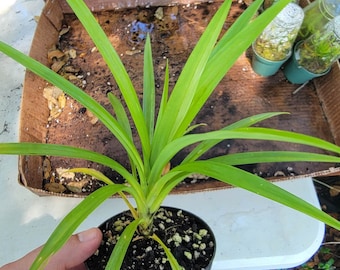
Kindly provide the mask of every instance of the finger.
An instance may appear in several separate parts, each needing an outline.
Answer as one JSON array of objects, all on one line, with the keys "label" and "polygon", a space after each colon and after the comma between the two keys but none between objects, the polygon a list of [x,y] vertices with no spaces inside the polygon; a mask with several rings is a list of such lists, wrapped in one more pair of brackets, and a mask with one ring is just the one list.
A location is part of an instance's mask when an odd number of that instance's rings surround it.
[{"label": "finger", "polygon": [[[68,269],[73,268],[79,265],[83,265],[83,262],[95,252],[100,244],[102,239],[102,235],[99,229],[94,228],[80,233],[74,236],[72,236],[65,246],[54,256],[53,256],[46,269],[52,269],[50,270],[59,269]],[[59,268],[54,268],[57,264]]]}]

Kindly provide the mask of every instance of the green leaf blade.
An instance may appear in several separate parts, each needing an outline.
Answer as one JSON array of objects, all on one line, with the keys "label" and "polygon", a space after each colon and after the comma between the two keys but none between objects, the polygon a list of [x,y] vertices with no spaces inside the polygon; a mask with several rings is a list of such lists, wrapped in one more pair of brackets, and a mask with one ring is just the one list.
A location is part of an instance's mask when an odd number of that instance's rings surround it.
[{"label": "green leaf blade", "polygon": [[[247,127],[243,128],[238,128],[230,130],[227,129],[223,130],[209,132],[201,134],[192,134],[181,137],[173,141],[164,147],[162,151],[160,152],[151,172],[150,180],[158,178],[166,163],[170,161],[176,153],[188,146],[196,143],[206,141],[214,143],[218,140],[233,139],[260,140],[276,141],[306,145],[340,154],[340,147],[321,139],[302,134],[281,130],[253,127]],[[155,184],[152,181],[151,184]]]},{"label": "green leaf blade", "polygon": [[131,141],[132,142],[133,142],[133,138],[132,134],[131,127],[128,117],[125,110],[124,111],[124,107],[119,99],[110,92],[109,94],[108,92],[108,98],[116,115],[117,120],[118,122],[129,137]]},{"label": "green leaf blade", "polygon": [[171,251],[159,237],[155,234],[154,234],[150,237],[154,240],[158,243],[159,243],[161,247],[162,247],[165,252],[170,264],[172,270],[181,270],[183,269],[179,264],[175,257],[174,256]]},{"label": "green leaf blade", "polygon": [[155,111],[155,82],[153,65],[153,61],[151,47],[151,42],[150,37],[151,36],[147,35],[144,52],[144,74],[143,79],[144,77],[143,90],[143,110],[144,116],[149,134],[150,142],[151,143],[153,136],[154,129]]},{"label": "green leaf blade", "polygon": [[[230,130],[238,128],[247,127],[249,127],[260,122],[273,117],[281,115],[287,113],[281,112],[273,112],[271,113],[265,113],[259,114],[242,119],[221,129],[222,130]],[[222,140],[208,140],[210,141],[205,141],[199,144],[195,149],[190,152],[183,162],[192,161],[197,159],[221,141]]]},{"label": "green leaf blade", "polygon": [[242,165],[262,163],[289,162],[317,162],[336,163],[340,163],[340,157],[332,156],[321,154],[307,152],[287,151],[262,151],[258,152],[248,152],[231,154],[212,158],[210,160],[221,163],[229,165]]},{"label": "green leaf blade", "polygon": [[221,163],[208,160],[203,161],[197,161],[181,165],[175,169],[179,171],[196,172],[213,178],[232,185],[249,191],[261,196],[277,202],[291,208],[303,213],[327,224],[339,230],[340,230],[340,222],[319,209],[300,198],[290,193],[268,181],[255,175],[229,165],[221,166]]},{"label": "green leaf blade", "polygon": [[143,164],[141,158],[134,144],[133,144],[128,136],[111,114],[102,106],[96,101],[79,88],[50,69],[37,61],[29,57],[6,44],[0,41],[0,51],[1,51],[12,58],[19,63],[26,67],[39,76],[43,78],[52,84],[61,89],[80,103],[92,112],[112,133],[119,141],[127,152],[132,158],[139,171],[140,175],[144,175]]},{"label": "green leaf blade", "polygon": [[118,172],[131,186],[135,192],[132,193],[136,198],[143,201],[144,196],[137,180],[134,176],[130,174],[128,170],[119,163],[112,159],[102,154],[92,151],[80,148],[70,146],[62,145],[51,144],[35,143],[2,143],[0,146],[0,154],[7,155],[26,155],[45,156],[47,153],[52,156],[75,158],[92,161],[101,164],[110,168]]},{"label": "green leaf blade", "polygon": [[32,270],[39,269],[47,263],[49,258],[59,250],[67,241],[72,234],[78,227],[88,216],[91,213],[104,201],[109,197],[118,192],[129,190],[126,186],[122,185],[109,185],[100,188],[88,196],[79,204],[62,220],[58,226],[53,232],[33,263],[30,269]]},{"label": "green leaf blade", "polygon": [[231,1],[229,0],[224,2],[210,22],[205,31],[196,45],[184,67],[172,92],[162,118],[157,123],[155,131],[155,136],[157,139],[157,144],[153,144],[151,158],[152,163],[155,160],[162,147],[174,138],[178,130],[183,130],[182,135],[188,125],[183,126],[183,119],[185,119],[190,109],[190,105],[196,93],[200,78],[209,59],[212,50],[223,26],[231,5]]},{"label": "green leaf blade", "polygon": [[[116,82],[123,96],[142,142],[143,153],[150,153],[150,146],[148,132],[144,117],[143,116],[143,112],[137,93],[127,72],[118,54],[110,42],[105,33],[96,20],[86,5],[83,1],[78,1],[66,0],[79,19],[94,42],[113,75]],[[144,171],[139,168],[138,167],[141,178],[144,174]]]},{"label": "green leaf blade", "polygon": [[116,244],[105,269],[110,270],[120,270],[127,250],[129,246],[133,236],[136,231],[138,226],[141,222],[141,218],[133,221],[125,228]]},{"label": "green leaf blade", "polygon": [[[292,1],[288,0],[281,0],[277,2],[260,15],[250,22],[256,9],[262,2],[262,0],[257,0],[244,12],[220,40],[214,49],[202,75],[199,83],[199,87],[191,105],[190,106],[189,113],[183,122],[183,127],[188,126],[200,110],[221,80],[237,60],[264,29],[285,6]],[[232,33],[228,33],[230,29]]]}]

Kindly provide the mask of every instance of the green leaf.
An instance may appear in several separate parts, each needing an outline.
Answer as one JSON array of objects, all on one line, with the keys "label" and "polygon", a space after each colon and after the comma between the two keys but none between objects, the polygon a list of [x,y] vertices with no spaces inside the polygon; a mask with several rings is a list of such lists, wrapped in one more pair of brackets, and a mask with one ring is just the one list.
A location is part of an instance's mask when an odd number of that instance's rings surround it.
[{"label": "green leaf", "polygon": [[[238,19],[220,40],[214,49],[202,75],[200,79],[199,86],[185,118],[180,129],[178,130],[178,134],[182,134],[187,126],[191,123],[197,114],[201,109],[218,84],[235,62],[261,33],[264,29],[275,17],[291,0],[281,0],[277,2],[254,19],[253,18],[254,12],[258,6],[262,3],[262,0],[257,0],[242,13]],[[251,21],[250,23],[242,24]],[[230,35],[229,30],[232,30]]]},{"label": "green leaf", "polygon": [[252,139],[278,141],[308,145],[313,147],[330,151],[335,153],[340,154],[340,147],[336,145],[321,139],[311,136],[293,132],[281,130],[266,128],[245,127],[247,128],[239,128],[232,131],[239,132],[244,134],[246,136],[240,135],[240,139],[244,138],[245,139]]},{"label": "green leaf", "polygon": [[195,172],[202,174],[232,185],[249,191],[277,202],[317,219],[339,230],[340,230],[340,222],[330,216],[307,202],[264,179],[255,175],[234,167],[222,163],[209,160],[205,160],[203,161],[197,161],[181,165],[175,168],[176,171]]},{"label": "green leaf", "polygon": [[107,110],[91,97],[82,90],[64,78],[60,76],[53,71],[37,61],[27,56],[6,44],[0,41],[0,51],[1,51],[12,58],[16,61],[29,69],[36,74],[62,90],[75,99],[93,113],[112,133],[119,141],[126,150],[129,156],[133,157],[133,163],[137,166],[140,176],[143,176],[144,172],[143,164],[139,154],[135,146],[131,141],[129,137],[114,118]]},{"label": "green leaf", "polygon": [[[243,127],[247,127],[251,126],[260,122],[278,115],[286,114],[288,113],[280,112],[274,112],[272,113],[265,113],[259,114],[242,119],[221,129],[222,130],[230,130]],[[205,141],[199,144],[195,149],[190,152],[183,162],[192,161],[197,159],[210,149],[220,142],[222,141],[220,140],[208,140],[210,141]]]},{"label": "green leaf", "polygon": [[155,111],[155,84],[153,64],[150,36],[147,35],[144,52],[144,69],[143,100],[143,110],[144,116],[149,134],[150,142],[151,143],[153,136],[154,129]]},{"label": "green leaf", "polygon": [[229,40],[233,38],[249,24],[254,17],[257,17],[258,10],[260,9],[264,1],[262,0],[257,0],[252,3],[238,18],[230,27],[216,45],[211,55],[212,58],[217,52],[222,51],[229,42]]},{"label": "green leaf", "polygon": [[[70,172],[81,173],[89,175],[97,179],[98,180],[103,182],[109,185],[112,184],[114,184],[111,180],[102,173],[100,171],[90,168],[73,168],[66,171],[65,172],[65,173]],[[133,215],[136,220],[138,216],[138,215],[136,211],[129,201],[126,196],[123,192],[118,192],[119,195],[124,201],[130,210]]]},{"label": "green leaf", "polygon": [[216,140],[233,139],[241,139],[262,140],[277,141],[307,145],[317,148],[331,151],[340,155],[340,147],[326,141],[317,138],[302,134],[286,131],[266,128],[250,127],[238,128],[230,130],[222,130],[209,132],[201,134],[192,134],[181,137],[173,141],[163,148],[163,149],[159,154],[150,174],[150,183],[154,185],[154,179],[158,179],[162,170],[167,162],[173,158],[176,153],[188,146],[199,142],[212,140],[214,143]]},{"label": "green leaf", "polygon": [[23,142],[21,143],[0,143],[0,154],[9,155],[33,155],[44,156],[47,154],[52,156],[56,156],[73,158],[77,158],[92,161],[107,166],[115,170],[125,177],[130,178],[128,175],[130,173],[116,161],[102,154],[93,151],[75,147],[71,146],[55,144],[33,143]]},{"label": "green leaf", "polygon": [[[133,120],[136,127],[142,143],[143,153],[150,153],[150,145],[147,127],[143,116],[143,112],[139,101],[138,96],[125,68],[118,54],[103,30],[97,22],[91,12],[83,1],[77,1],[67,0],[68,3],[77,16],[88,33],[94,42],[97,48],[103,57],[115,79],[123,96]],[[143,177],[143,171],[140,171],[141,168],[139,168],[140,177]],[[133,156],[137,154],[134,152]]]},{"label": "green leaf", "polygon": [[241,165],[261,163],[287,162],[319,162],[340,163],[340,157],[333,156],[313,153],[308,152],[286,151],[262,151],[258,152],[249,152],[230,154],[209,159],[212,161],[223,163],[229,165]]},{"label": "green leaf", "polygon": [[[208,160],[225,165],[231,165],[235,166],[240,165],[260,163],[289,162],[325,162],[340,163],[340,157],[305,152],[283,151],[263,151],[259,152],[249,152],[230,154],[212,158]],[[158,180],[152,187],[147,198],[147,204],[149,205],[150,211],[155,211],[160,206],[167,195],[186,177],[191,173],[180,172],[176,166],[175,168]],[[182,162],[182,165],[186,163],[190,163],[190,161]]]},{"label": "green leaf", "polygon": [[120,164],[114,160],[102,154],[88,150],[80,148],[69,146],[52,144],[32,143],[2,143],[0,146],[0,154],[17,155],[33,155],[44,156],[47,154],[52,156],[56,156],[82,159],[92,161],[101,164],[110,168],[118,172],[131,186],[133,188],[132,193],[136,200],[141,201],[144,196],[139,185],[138,181]]},{"label": "green leaf", "polygon": [[118,122],[125,131],[126,133],[129,137],[131,141],[132,142],[133,142],[133,138],[130,123],[128,117],[124,108],[124,107],[119,99],[110,92],[109,94],[108,92],[108,98],[111,104],[116,116]]},{"label": "green leaf", "polygon": [[169,89],[169,66],[168,61],[167,59],[165,71],[164,82],[163,91],[160,105],[157,120],[162,118],[165,111],[166,105],[167,107]]},{"label": "green leaf", "polygon": [[111,180],[102,173],[100,171],[90,168],[71,168],[73,169],[69,169],[64,173],[70,172],[81,173],[89,175],[97,179],[98,180],[103,182],[109,185],[112,184],[114,184]]},{"label": "green leaf", "polygon": [[181,127],[185,130],[188,125],[184,127],[182,125],[183,120],[190,109],[190,105],[195,95],[195,93],[199,83],[199,79],[202,74],[222,28],[231,4],[231,0],[228,0],[223,3],[210,22],[188,59],[179,77],[170,97],[162,118],[159,118],[157,122],[154,136],[157,143],[153,143],[152,148],[151,161],[153,164],[162,148],[173,138],[179,128]]},{"label": "green leaf", "polygon": [[[116,115],[116,116],[118,122],[129,137],[131,141],[132,144],[133,142],[133,138],[132,131],[128,117],[124,108],[124,107],[119,99],[111,93],[108,93],[108,97],[111,104]],[[131,168],[132,173],[136,178],[137,176],[136,169],[137,169],[135,164],[134,162],[134,158],[129,155],[129,152],[128,155],[129,161]]]},{"label": "green leaf", "polygon": [[154,234],[150,237],[154,240],[159,243],[165,252],[170,264],[172,270],[181,270],[183,269],[179,264],[175,257],[174,256],[171,252],[171,251],[163,242],[156,234]]},{"label": "green leaf", "polygon": [[33,263],[30,269],[32,270],[39,269],[47,264],[49,258],[54,254],[65,244],[72,234],[78,227],[88,216],[92,212],[109,197],[118,192],[123,191],[127,191],[130,189],[123,185],[109,185],[100,188],[88,196],[80,203],[64,218],[53,232]]},{"label": "green leaf", "polygon": [[151,186],[146,199],[146,203],[149,209],[150,213],[155,213],[159,208],[162,204],[164,200],[175,187],[181,182],[189,175],[192,173],[171,170],[171,171],[161,177]]},{"label": "green leaf", "polygon": [[141,218],[133,221],[125,228],[116,244],[112,253],[105,269],[111,270],[120,270],[129,245],[133,236],[136,231],[138,226],[141,222]]}]

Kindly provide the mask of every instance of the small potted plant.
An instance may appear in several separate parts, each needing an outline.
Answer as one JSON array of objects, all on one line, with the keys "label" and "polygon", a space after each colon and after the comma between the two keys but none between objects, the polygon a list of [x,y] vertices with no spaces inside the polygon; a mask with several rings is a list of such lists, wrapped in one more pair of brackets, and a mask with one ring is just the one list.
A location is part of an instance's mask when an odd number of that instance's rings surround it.
[{"label": "small potted plant", "polygon": [[339,1],[335,0],[316,0],[312,2],[303,9],[305,15],[304,20],[299,31],[298,38],[299,40],[306,39],[316,32],[321,30],[324,26],[336,16],[340,15]]},{"label": "small potted plant", "polygon": [[322,30],[315,33],[307,39],[296,44],[292,57],[284,68],[284,73],[286,77],[291,83],[302,84],[316,77],[322,76],[329,72],[332,65],[340,56],[340,16],[337,16],[326,25]]},{"label": "small potted plant", "polygon": [[276,73],[283,63],[290,57],[292,48],[304,16],[302,8],[294,3],[289,3],[278,15],[264,30],[261,34],[255,41],[252,46],[253,50],[253,55],[252,66],[255,72],[263,76],[270,76]]},{"label": "small potted plant", "polygon": [[[74,98],[94,114],[112,133],[120,142],[128,154],[130,165],[127,169],[113,159],[97,152],[69,146],[38,143],[0,143],[0,154],[25,155],[51,155],[89,160],[107,166],[122,175],[127,182],[120,184],[115,184],[99,171],[87,168],[75,168],[68,170],[91,175],[106,184],[88,196],[61,221],[46,243],[30,269],[42,269],[53,254],[62,247],[81,222],[105,200],[117,193],[122,197],[130,211],[129,218],[113,222],[121,235],[115,238],[107,232],[107,237],[114,247],[107,263],[106,269],[121,269],[131,244],[131,239],[151,242],[164,251],[165,257],[160,259],[166,269],[182,269],[180,258],[183,254],[190,261],[205,255],[183,251],[182,244],[193,237],[203,239],[209,232],[203,229],[187,237],[174,234],[171,239],[161,238],[155,227],[165,226],[161,222],[156,225],[155,220],[167,220],[169,216],[161,207],[164,199],[178,183],[193,173],[204,175],[258,194],[297,210],[320,220],[340,230],[340,222],[315,207],[264,179],[235,166],[249,163],[296,161],[339,162],[340,158],[335,156],[311,153],[288,151],[248,152],[218,156],[202,160],[202,155],[221,141],[227,139],[276,140],[280,141],[304,144],[340,154],[340,147],[320,139],[287,131],[251,126],[281,113],[265,113],[249,117],[227,126],[221,130],[195,134],[190,133],[196,128],[190,124],[214,89],[239,56],[247,49],[264,28],[290,0],[282,0],[271,7],[253,21],[250,21],[262,2],[257,0],[250,6],[216,44],[232,1],[227,1],[223,3],[209,24],[185,65],[177,82],[170,95],[168,86],[169,72],[166,67],[162,99],[159,108],[155,108],[155,92],[150,38],[147,38],[144,53],[144,88],[142,104],[118,55],[88,8],[82,1],[69,0],[68,2],[92,38],[108,65],[120,89],[133,123],[128,120],[128,115],[121,100],[111,94],[107,94],[115,112],[115,116],[109,113],[105,108],[79,88],[47,67],[2,42],[0,44],[1,51]],[[179,165],[172,167],[170,161],[175,154],[189,145],[197,145]],[[143,150],[139,151],[131,135],[131,128],[137,129]],[[175,210],[176,216],[186,216],[182,210]],[[135,205],[130,204],[127,195],[134,199]],[[195,243],[201,250],[206,248],[200,243]],[[209,268],[210,262],[205,267]]]}]

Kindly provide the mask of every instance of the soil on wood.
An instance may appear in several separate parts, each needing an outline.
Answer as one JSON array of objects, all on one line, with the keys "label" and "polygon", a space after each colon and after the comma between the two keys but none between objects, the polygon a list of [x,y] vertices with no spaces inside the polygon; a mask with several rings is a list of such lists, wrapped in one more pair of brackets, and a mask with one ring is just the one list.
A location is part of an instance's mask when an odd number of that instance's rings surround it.
[{"label": "soil on wood", "polygon": [[[171,251],[183,269],[189,269],[196,270],[209,269],[212,259],[215,253],[215,239],[209,227],[201,220],[188,212],[172,208],[162,208],[155,214],[153,226],[151,229],[151,234],[155,233]],[[144,236],[140,232],[136,232],[128,249],[121,269],[136,269],[140,270],[147,269],[153,269],[158,270],[167,269],[171,269],[169,262],[163,249],[157,242],[150,238]],[[101,245],[95,254],[87,260],[87,266],[91,269],[104,269],[111,253],[122,231],[134,220],[129,211],[114,217],[100,226],[103,233],[103,240]]]},{"label": "soil on wood", "polygon": [[[96,17],[123,61],[141,100],[143,92],[143,54],[144,40],[147,33],[151,34],[155,70],[156,96],[158,104],[162,93],[165,65],[168,60],[170,69],[170,90],[173,87],[189,55],[220,3],[207,3],[198,5],[184,6],[141,8],[97,13]],[[267,78],[259,76],[252,71],[251,64],[252,51],[248,50],[239,59],[216,89],[207,103],[192,124],[206,124],[193,131],[200,132],[219,129],[240,119],[259,113],[274,111],[283,111],[292,113],[264,121],[260,126],[277,128],[309,134],[332,142],[332,137],[313,84],[309,83],[295,95],[292,94],[296,87],[288,83],[280,70],[275,76]],[[56,47],[62,52],[76,50],[76,57],[70,57],[60,72],[71,77],[74,83],[81,87],[110,111],[114,113],[107,98],[107,93],[111,92],[121,99],[121,94],[111,74],[102,58],[79,21],[72,15],[64,15],[64,30]],[[112,157],[123,165],[129,167],[126,154],[118,142],[102,124],[96,120],[89,111],[71,98],[66,96],[66,106],[58,117],[49,121],[47,143],[61,143],[91,149]],[[330,164],[290,163],[281,163],[277,164],[253,164],[242,167],[246,170],[268,178],[307,174],[313,172],[328,169]],[[227,140],[217,145],[215,149],[207,153],[203,158],[231,153],[260,150],[284,150],[288,149],[302,151],[311,149],[305,146],[288,146],[284,143],[252,141]],[[91,162],[52,157],[49,161],[53,172],[58,168],[83,167],[92,167],[100,170],[107,176],[118,183],[125,181],[113,171]],[[178,190],[190,186],[190,190],[221,187],[214,181],[199,175],[186,180]],[[244,4],[233,2],[232,10],[224,26],[225,31],[245,8]],[[191,148],[187,148],[172,159],[172,166],[178,165]],[[97,188],[97,183],[89,182],[94,185],[81,188],[85,193]],[[137,145],[139,140],[135,130],[132,131]],[[203,185],[191,185],[197,182],[203,182]]]}]

